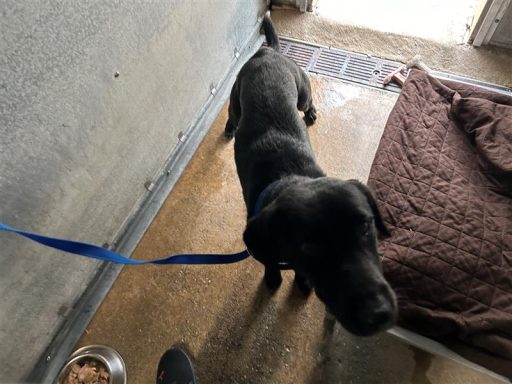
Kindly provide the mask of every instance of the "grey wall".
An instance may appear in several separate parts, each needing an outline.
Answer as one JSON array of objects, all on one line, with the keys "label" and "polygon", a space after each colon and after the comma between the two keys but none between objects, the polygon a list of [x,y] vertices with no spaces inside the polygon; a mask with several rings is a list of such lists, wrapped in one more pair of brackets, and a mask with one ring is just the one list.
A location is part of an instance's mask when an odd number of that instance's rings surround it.
[{"label": "grey wall", "polygon": [[[189,128],[208,98],[211,86],[220,82],[234,61],[234,48],[242,46],[256,27],[258,13],[262,5],[259,0],[190,1],[38,0],[0,0],[0,221],[32,231],[99,244],[111,241],[130,214],[134,212],[146,194],[144,183],[155,176],[176,145],[178,133]],[[87,285],[98,267],[96,262],[46,249],[11,235],[0,233],[0,382],[20,381],[32,367],[75,301]]]},{"label": "grey wall", "polygon": [[491,39],[489,44],[510,48],[512,48],[512,2],[508,7],[504,15],[501,19],[498,26]]}]

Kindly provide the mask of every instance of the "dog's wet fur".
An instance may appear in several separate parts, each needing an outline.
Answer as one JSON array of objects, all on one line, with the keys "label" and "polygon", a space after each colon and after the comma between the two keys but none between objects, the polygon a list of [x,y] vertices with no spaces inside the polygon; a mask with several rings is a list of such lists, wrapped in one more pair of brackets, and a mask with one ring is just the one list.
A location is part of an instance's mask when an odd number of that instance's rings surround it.
[{"label": "dog's wet fur", "polygon": [[[263,47],[243,66],[232,89],[225,133],[227,138],[235,137],[235,160],[248,212],[252,213],[260,194],[273,182],[271,190],[265,193],[261,210],[249,216],[243,238],[251,254],[265,266],[265,282],[270,289],[277,289],[282,281],[280,263],[287,263],[295,272],[295,282],[306,296],[313,288],[326,307],[347,330],[357,335],[370,335],[388,328],[394,324],[397,314],[395,295],[383,276],[377,249],[377,235],[389,235],[372,195],[366,186],[355,180],[346,181],[326,176],[315,160],[306,127],[316,121],[316,111],[312,101],[310,81],[307,76],[294,62],[280,54],[278,37],[267,14],[262,25],[269,47]],[[298,110],[304,111],[304,120],[299,116]]]}]

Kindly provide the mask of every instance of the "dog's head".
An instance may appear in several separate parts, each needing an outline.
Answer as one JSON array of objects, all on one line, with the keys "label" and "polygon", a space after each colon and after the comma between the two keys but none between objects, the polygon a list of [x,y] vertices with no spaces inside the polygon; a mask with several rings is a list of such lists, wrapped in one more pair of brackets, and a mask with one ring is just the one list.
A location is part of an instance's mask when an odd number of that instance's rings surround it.
[{"label": "dog's head", "polygon": [[286,188],[276,199],[248,222],[244,235],[244,241],[255,258],[267,265],[276,261],[286,261],[297,271],[308,278],[319,298],[326,304],[327,308],[347,330],[357,335],[370,335],[390,327],[394,324],[397,314],[395,295],[383,276],[377,248],[377,235],[389,235],[370,191],[362,184],[354,180],[346,181],[326,177],[305,181]]}]

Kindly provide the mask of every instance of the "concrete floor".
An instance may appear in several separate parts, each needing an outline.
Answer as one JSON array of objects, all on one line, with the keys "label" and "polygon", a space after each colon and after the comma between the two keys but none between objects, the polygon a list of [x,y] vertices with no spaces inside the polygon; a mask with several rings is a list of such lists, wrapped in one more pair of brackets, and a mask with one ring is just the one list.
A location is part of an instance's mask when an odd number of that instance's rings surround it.
[{"label": "concrete floor", "polygon": [[[366,338],[354,338],[338,326],[332,335],[324,335],[324,307],[313,294],[306,302],[292,286],[292,273],[285,273],[283,285],[273,297],[262,284],[263,267],[251,259],[227,266],[145,266],[125,268],[78,344],[105,343],[120,351],[127,364],[129,383],[153,383],[160,355],[173,344],[183,344],[194,358],[199,383],[456,383],[493,383],[497,381],[445,359],[435,357],[408,346],[389,334]],[[245,210],[234,164],[233,143],[225,140],[222,135],[227,116],[225,107],[151,226],[134,254],[134,258],[149,259],[172,253],[194,252],[233,252],[243,249],[241,237],[244,228]],[[336,80],[312,76],[313,92],[319,114],[317,124],[309,129],[312,141],[319,162],[330,176],[366,180],[386,119],[398,96],[384,91],[351,85]]]},{"label": "concrete floor", "polygon": [[341,24],[368,28],[373,30],[423,38],[443,43],[463,43],[474,13],[478,0],[426,0],[421,2],[406,0],[389,0],[385,1],[377,0],[342,1],[336,0],[318,0],[315,9],[317,15],[337,22]]}]

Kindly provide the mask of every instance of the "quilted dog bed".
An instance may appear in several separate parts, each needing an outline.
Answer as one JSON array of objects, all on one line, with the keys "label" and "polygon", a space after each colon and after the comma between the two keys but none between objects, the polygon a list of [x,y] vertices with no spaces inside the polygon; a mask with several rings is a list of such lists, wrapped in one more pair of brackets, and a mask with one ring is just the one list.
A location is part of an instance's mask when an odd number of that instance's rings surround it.
[{"label": "quilted dog bed", "polygon": [[440,81],[420,71],[412,71],[389,117],[372,166],[369,181],[392,236],[381,242],[380,247],[385,275],[396,291],[399,304],[400,324],[427,336],[440,340],[456,340],[500,359],[512,361],[512,97],[499,95],[473,86],[447,81]]}]

